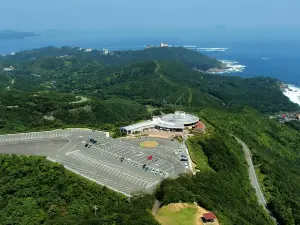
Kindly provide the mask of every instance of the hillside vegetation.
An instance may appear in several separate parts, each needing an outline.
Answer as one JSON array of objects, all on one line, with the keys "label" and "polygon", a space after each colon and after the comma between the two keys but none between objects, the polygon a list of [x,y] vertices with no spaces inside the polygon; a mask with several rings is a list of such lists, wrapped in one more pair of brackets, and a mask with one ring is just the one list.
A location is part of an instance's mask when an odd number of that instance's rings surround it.
[{"label": "hillside vegetation", "polygon": [[[252,110],[246,109],[240,112],[229,112],[212,109],[201,110],[199,115],[214,126],[220,129],[225,133],[232,133],[240,137],[250,147],[253,154],[253,161],[258,172],[261,183],[268,202],[268,208],[273,212],[280,224],[300,224],[300,187],[299,183],[300,177],[300,134],[295,130],[270,119],[266,116],[263,116]],[[208,156],[209,160],[212,158]]]},{"label": "hillside vegetation", "polygon": [[[175,180],[167,179],[162,183],[156,192],[155,196],[165,204],[176,202],[196,202],[201,206],[216,213],[217,216],[223,225],[232,225],[269,224],[273,224],[266,212],[259,206],[254,192],[249,182],[247,167],[241,148],[232,137],[225,133],[217,132],[210,136],[205,138],[201,137],[194,137],[188,141],[193,143],[189,149],[193,154],[205,154],[208,159],[208,165],[199,165],[200,172],[197,172],[195,176],[183,175]],[[200,146],[195,149],[194,146]]]},{"label": "hillside vegetation", "polygon": [[[166,113],[176,110],[184,110],[198,115],[208,126],[208,134],[191,138],[188,142],[192,157],[199,171],[195,176],[183,175],[174,180],[167,179],[156,189],[155,196],[165,204],[181,202],[196,202],[207,209],[215,212],[223,225],[273,224],[268,215],[258,203],[255,194],[250,184],[246,164],[241,147],[229,134],[233,134],[242,139],[251,149],[259,178],[268,201],[268,207],[282,225],[300,225],[300,160],[299,155],[300,137],[297,123],[281,124],[269,119],[268,113],[299,110],[299,106],[291,102],[281,93],[279,80],[262,77],[244,79],[237,77],[211,75],[195,71],[191,68],[216,66],[215,61],[197,53],[178,48],[149,49],[142,51],[127,51],[105,56],[96,51],[86,52],[69,47],[59,48],[50,47],[19,53],[12,57],[0,57],[0,65],[13,65],[16,70],[6,73],[0,72],[0,133],[7,133],[80,126],[113,131],[118,136],[120,126],[148,118],[152,115],[159,115],[162,111]],[[5,158],[1,161],[2,183],[8,183],[13,190],[10,189],[1,196],[7,196],[0,204],[4,216],[13,208],[18,208],[20,193],[31,193],[30,187],[34,183],[26,180],[26,176],[30,176],[31,172],[38,177],[45,172],[51,174],[58,170],[60,175],[65,172],[61,167],[53,169],[53,165],[39,158],[19,158],[14,156]],[[147,200],[136,199],[130,203],[122,205],[123,215],[115,214],[111,211],[116,208],[115,197],[101,196],[97,201],[105,201],[104,206],[112,204],[111,208],[103,211],[105,221],[95,218],[103,224],[132,224],[136,221],[142,224],[153,224],[152,218],[145,213],[149,208],[151,196],[146,196]],[[60,193],[61,185],[71,185],[71,183],[59,184],[54,182],[46,186],[47,190],[35,194],[37,200],[28,199],[29,203],[37,214],[37,222],[46,219],[54,224],[60,224],[50,219],[48,206],[38,202],[50,193]],[[72,215],[71,221],[82,221],[93,225],[84,214],[91,215],[93,211],[86,210],[80,211],[80,207],[75,206],[68,215]],[[83,197],[83,207],[91,199],[95,198],[90,188],[79,193],[88,198]],[[36,160],[47,165],[44,170],[37,171],[32,165],[37,165]],[[89,100],[76,104],[76,96],[84,96]],[[60,215],[55,214],[58,221],[64,221],[64,208]],[[96,193],[102,193],[103,188],[95,185]],[[61,197],[69,196],[67,191],[61,193]],[[76,194],[72,201],[81,201]],[[109,192],[108,196],[120,196],[115,193]],[[72,203],[69,202],[61,204],[65,207]],[[3,224],[10,224],[10,220]],[[138,212],[133,211],[137,207]]]},{"label": "hillside vegetation", "polygon": [[[41,157],[11,156],[4,155],[0,157],[0,219],[0,225],[22,224],[27,225],[38,225],[42,224],[49,225],[101,224],[106,225],[139,225],[143,224],[152,225],[159,225],[148,211],[151,209],[154,199],[152,195],[138,195],[133,197],[130,201],[124,196],[70,172],[63,168],[63,166],[57,163],[52,163]],[[94,209],[95,204],[97,207],[96,216]]]},{"label": "hillside vegetation", "polygon": [[213,68],[221,67],[221,63],[217,60],[206,56],[195,51],[180,47],[166,48],[153,48],[137,51],[115,51],[108,55],[103,55],[99,50],[94,50],[90,52],[86,52],[77,48],[66,47],[58,48],[51,46],[49,47],[36,49],[17,53],[13,56],[8,56],[2,59],[6,63],[20,63],[38,60],[42,59],[46,62],[54,62],[57,57],[66,58],[72,58],[82,62],[93,62],[100,66],[107,65],[123,66],[139,62],[157,60],[163,61],[168,60],[174,60],[179,61],[183,63],[187,66],[191,68],[196,68],[200,70],[206,70]]},{"label": "hillside vegetation", "polygon": [[99,100],[94,98],[82,103],[71,103],[76,100],[76,96],[73,94],[65,94],[54,92],[37,92],[35,93],[11,91],[0,91],[0,133],[9,133],[22,132],[36,130],[54,129],[68,127],[75,127],[88,126],[103,130],[119,131],[120,125],[143,119],[149,118],[146,108],[140,104],[134,101],[123,99],[113,98],[106,100]]},{"label": "hillside vegetation", "polygon": [[144,105],[148,105],[161,106],[167,104],[175,106],[204,107],[211,106],[218,108],[234,108],[241,109],[247,106],[251,107],[263,113],[268,113],[282,111],[294,111],[300,108],[295,104],[290,102],[287,97],[282,94],[277,80],[263,77],[244,79],[237,77],[219,76],[204,74],[193,70],[186,66],[182,62],[172,61],[150,61],[138,63],[119,68],[108,66],[100,66],[94,62],[81,64],[80,61],[73,59],[68,60],[64,59],[48,58],[26,63],[19,66],[12,72],[6,75],[14,79],[14,84],[10,84],[10,88],[24,91],[43,90],[49,90],[62,92],[82,94],[87,94],[103,100],[115,97],[129,99]]}]

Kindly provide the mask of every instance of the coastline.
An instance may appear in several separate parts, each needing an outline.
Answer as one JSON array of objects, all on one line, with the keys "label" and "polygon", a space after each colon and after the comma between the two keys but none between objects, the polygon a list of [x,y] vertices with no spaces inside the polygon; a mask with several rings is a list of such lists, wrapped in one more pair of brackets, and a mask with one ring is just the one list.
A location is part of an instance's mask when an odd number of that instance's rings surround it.
[{"label": "coastline", "polygon": [[223,74],[238,73],[242,73],[246,67],[245,65],[238,64],[240,63],[236,61],[226,60],[217,60],[222,64],[222,68],[213,68],[206,71],[207,73],[214,74],[219,74],[219,75]]},{"label": "coastline", "polygon": [[282,90],[284,95],[287,96],[290,100],[291,101],[299,105],[300,107],[300,87],[294,86],[296,85],[288,84],[283,84],[281,87]]}]

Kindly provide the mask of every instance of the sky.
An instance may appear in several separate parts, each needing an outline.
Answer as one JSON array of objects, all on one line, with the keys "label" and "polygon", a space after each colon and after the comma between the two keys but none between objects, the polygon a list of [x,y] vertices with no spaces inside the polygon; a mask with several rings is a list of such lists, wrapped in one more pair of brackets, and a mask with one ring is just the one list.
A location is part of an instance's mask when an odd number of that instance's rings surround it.
[{"label": "sky", "polygon": [[47,1],[43,0],[1,0],[0,29],[4,29],[25,30],[30,31],[38,29],[72,29],[76,28],[87,29],[128,29],[179,28],[209,27],[222,28],[278,28],[287,27],[300,29],[300,0],[253,0],[249,1],[239,0],[137,0],[54,0]]}]

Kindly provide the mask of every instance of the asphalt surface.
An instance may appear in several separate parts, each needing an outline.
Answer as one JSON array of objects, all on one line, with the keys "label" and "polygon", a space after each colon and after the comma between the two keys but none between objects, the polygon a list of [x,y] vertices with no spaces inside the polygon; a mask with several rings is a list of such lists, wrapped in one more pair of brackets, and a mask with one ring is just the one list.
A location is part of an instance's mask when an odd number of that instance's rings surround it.
[{"label": "asphalt surface", "polygon": [[269,214],[274,223],[275,224],[279,225],[278,221],[276,219],[272,213],[267,207],[267,202],[260,187],[256,173],[254,167],[252,159],[251,152],[247,145],[242,140],[237,137],[234,136],[237,142],[241,144],[243,149],[248,166],[249,176],[251,183],[251,184],[255,190],[258,200],[259,204],[263,206],[263,207]]},{"label": "asphalt surface", "polygon": [[[186,170],[182,162],[179,161],[179,156],[174,154],[173,151],[181,146],[169,140],[163,140],[152,139],[159,142],[159,146],[154,149],[146,149],[140,147],[141,139],[133,140],[126,140],[107,138],[104,132],[94,131],[87,129],[66,129],[62,130],[6,135],[0,135],[0,153],[5,154],[35,155],[40,156],[46,156],[49,160],[61,163],[68,169],[80,175],[128,196],[137,191],[151,192],[161,180],[167,177],[175,177]],[[97,140],[97,144],[92,144],[89,148],[85,147],[90,137]],[[145,163],[149,170],[147,171],[141,169]],[[151,154],[152,160],[147,159]],[[121,163],[121,158],[125,159]]]},{"label": "asphalt surface", "polygon": [[265,207],[267,203],[267,202],[260,187],[257,177],[252,160],[252,158],[250,150],[246,144],[240,139],[236,137],[235,138],[239,144],[240,143],[242,145],[246,160],[249,167],[248,168],[249,176],[251,183],[251,184],[255,190],[257,198],[258,198],[258,202]]}]

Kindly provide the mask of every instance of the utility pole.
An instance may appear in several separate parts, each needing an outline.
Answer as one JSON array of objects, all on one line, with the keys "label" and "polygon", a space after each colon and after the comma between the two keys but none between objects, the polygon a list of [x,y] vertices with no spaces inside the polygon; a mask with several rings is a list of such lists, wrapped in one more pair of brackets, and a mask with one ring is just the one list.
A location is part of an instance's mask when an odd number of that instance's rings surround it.
[{"label": "utility pole", "polygon": [[97,213],[97,211],[98,207],[99,206],[95,205],[93,207],[95,211],[95,216]]}]

